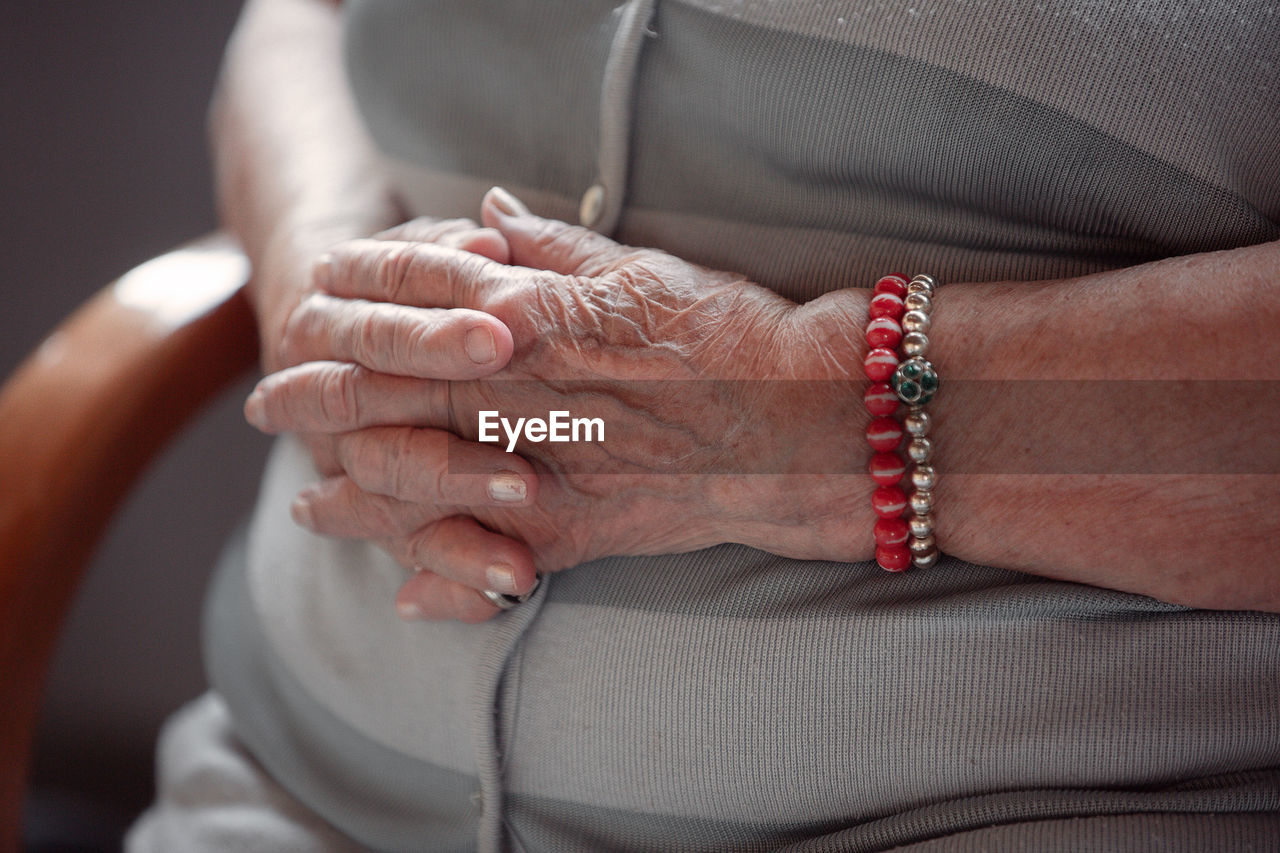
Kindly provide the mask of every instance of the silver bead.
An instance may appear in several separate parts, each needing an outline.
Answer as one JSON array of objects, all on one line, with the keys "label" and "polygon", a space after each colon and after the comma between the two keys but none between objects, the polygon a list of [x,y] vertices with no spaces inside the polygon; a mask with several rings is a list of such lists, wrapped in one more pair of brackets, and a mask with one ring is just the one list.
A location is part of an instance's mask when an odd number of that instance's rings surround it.
[{"label": "silver bead", "polygon": [[912,468],[910,475],[911,483],[915,489],[924,490],[932,490],[936,483],[936,471],[932,465],[917,465]]},{"label": "silver bead", "polygon": [[903,423],[906,432],[913,437],[920,437],[925,436],[929,433],[931,426],[931,418],[921,407],[912,407],[904,418]]},{"label": "silver bead", "polygon": [[931,458],[933,451],[933,444],[931,440],[923,436],[912,438],[907,447],[907,453],[911,461],[917,463],[927,463]]},{"label": "silver bead", "polygon": [[911,332],[904,335],[901,342],[904,353],[909,357],[923,357],[927,352],[929,341],[926,335],[918,332]]},{"label": "silver bead", "polygon": [[930,532],[925,536],[921,537],[913,536],[908,541],[908,547],[912,554],[923,554],[936,549],[936,543],[934,535]]},{"label": "silver bead", "polygon": [[929,316],[921,311],[915,310],[911,311],[907,311],[902,317],[900,321],[901,326],[905,332],[915,332],[926,333],[929,331],[930,323]]},{"label": "silver bead", "polygon": [[932,296],[937,286],[937,282],[932,276],[925,274],[917,274],[912,279],[908,285],[915,284],[919,285],[923,288],[927,295]]},{"label": "silver bead", "polygon": [[909,497],[909,502],[912,512],[918,515],[927,515],[931,513],[933,508],[931,491],[927,490],[914,490]]},{"label": "silver bead", "polygon": [[912,563],[916,568],[925,569],[929,569],[936,565],[940,555],[935,547],[932,551],[924,554],[912,554]]},{"label": "silver bead", "polygon": [[914,310],[923,312],[927,314],[931,311],[931,299],[927,294],[918,291],[909,293],[905,296],[904,303],[906,310],[910,311]]},{"label": "silver bead", "polygon": [[921,515],[913,515],[907,518],[909,528],[913,539],[920,540],[928,538],[931,545],[936,522],[931,514],[923,514]]}]

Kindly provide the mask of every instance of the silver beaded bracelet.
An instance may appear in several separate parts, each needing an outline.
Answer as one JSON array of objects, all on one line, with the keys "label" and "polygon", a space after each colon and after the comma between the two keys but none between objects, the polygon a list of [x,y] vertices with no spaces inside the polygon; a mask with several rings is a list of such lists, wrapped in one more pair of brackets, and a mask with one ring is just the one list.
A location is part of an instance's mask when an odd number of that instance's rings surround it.
[{"label": "silver beaded bracelet", "polygon": [[924,408],[937,392],[940,382],[935,367],[925,358],[929,345],[928,336],[933,297],[938,284],[932,276],[921,274],[914,277],[908,284],[904,303],[906,310],[901,319],[903,334],[901,346],[905,358],[892,375],[890,384],[900,400],[909,407],[902,425],[910,438],[906,451],[912,466],[909,475],[912,488],[908,501],[911,514],[907,519],[911,537],[908,542],[913,566],[927,570],[938,562],[933,509],[933,491],[937,480],[937,473],[932,463],[933,443],[929,436],[932,420]]}]

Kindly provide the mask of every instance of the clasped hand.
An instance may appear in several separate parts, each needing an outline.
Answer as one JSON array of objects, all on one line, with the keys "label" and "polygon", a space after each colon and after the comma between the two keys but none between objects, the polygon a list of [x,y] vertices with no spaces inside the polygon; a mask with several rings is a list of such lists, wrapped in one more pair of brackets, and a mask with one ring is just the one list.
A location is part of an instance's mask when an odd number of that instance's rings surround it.
[{"label": "clasped hand", "polygon": [[[625,247],[591,231],[532,216],[508,194],[495,189],[482,204],[483,228],[468,222],[416,220],[373,239],[340,244],[315,266],[312,293],[290,316],[281,350],[288,368],[264,378],[246,403],[246,417],[262,431],[303,433],[325,479],[301,493],[292,508],[296,521],[321,534],[373,539],[413,573],[396,598],[404,617],[487,619],[497,610],[475,591],[527,592],[537,573],[560,570],[605,555],[671,553],[733,540],[794,557],[865,559],[870,546],[842,536],[841,514],[867,505],[854,439],[861,432],[860,341],[855,320],[794,303],[732,274],[707,270],[658,251]],[[562,411],[604,423],[603,442],[520,442],[517,453],[477,440],[480,411],[495,411],[512,422]]]}]

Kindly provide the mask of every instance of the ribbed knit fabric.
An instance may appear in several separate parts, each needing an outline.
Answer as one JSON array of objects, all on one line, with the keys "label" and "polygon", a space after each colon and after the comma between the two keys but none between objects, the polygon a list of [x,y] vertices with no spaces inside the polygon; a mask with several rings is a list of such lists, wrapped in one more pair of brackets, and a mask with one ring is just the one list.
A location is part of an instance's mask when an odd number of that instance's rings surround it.
[{"label": "ribbed knit fabric", "polygon": [[[404,573],[372,546],[313,538],[289,522],[290,496],[314,477],[301,447],[284,439],[272,458],[244,560],[230,560],[211,609],[210,660],[241,739],[287,792],[363,845],[376,849],[651,850],[908,850],[1275,849],[1280,823],[1280,617],[1205,611],[943,559],[934,570],[887,577],[872,566],[792,561],[734,545],[666,557],[602,560],[550,577],[536,600],[483,626],[398,623],[389,604]],[[633,67],[609,55],[627,11],[610,0],[516,4],[486,0],[360,0],[349,4],[349,59],[358,103],[415,213],[475,216],[484,188],[502,183],[541,213],[576,222],[580,196],[600,178],[602,111],[630,117],[627,181],[614,235],[751,277],[795,300],[869,282],[888,269],[929,269],[945,280],[1046,279],[1280,237],[1280,88],[1276,8],[1271,4],[1072,2],[846,2],[659,0],[643,33],[626,111],[601,100],[607,67]]]}]

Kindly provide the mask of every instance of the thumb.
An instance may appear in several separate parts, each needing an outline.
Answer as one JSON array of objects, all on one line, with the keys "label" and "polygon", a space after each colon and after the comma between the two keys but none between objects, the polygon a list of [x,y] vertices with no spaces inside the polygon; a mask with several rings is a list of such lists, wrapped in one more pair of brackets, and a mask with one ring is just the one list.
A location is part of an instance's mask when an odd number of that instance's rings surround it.
[{"label": "thumb", "polygon": [[614,269],[634,257],[639,250],[620,244],[592,230],[533,215],[518,199],[500,187],[493,187],[484,197],[481,210],[483,224],[498,230],[506,239],[510,249],[510,264],[553,272],[564,275],[599,275]]}]

